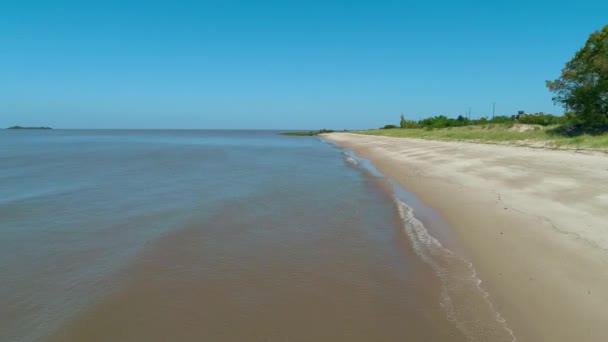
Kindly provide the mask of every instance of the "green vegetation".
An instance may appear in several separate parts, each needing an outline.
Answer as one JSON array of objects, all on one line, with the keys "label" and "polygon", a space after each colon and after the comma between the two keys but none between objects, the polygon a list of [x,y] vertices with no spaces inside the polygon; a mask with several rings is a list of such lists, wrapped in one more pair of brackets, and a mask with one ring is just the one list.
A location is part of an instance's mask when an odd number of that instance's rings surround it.
[{"label": "green vegetation", "polygon": [[51,129],[51,127],[31,127],[17,126],[13,126],[11,127],[6,128],[9,129]]},{"label": "green vegetation", "polygon": [[288,132],[284,132],[280,133],[281,135],[290,136],[315,136],[321,134],[327,133],[331,133],[335,132],[333,130],[321,129],[322,130],[314,131],[300,131]]},{"label": "green vegetation", "polygon": [[[453,127],[460,127],[477,125],[517,123],[539,125],[545,126],[554,125],[560,125],[567,124],[570,120],[569,116],[556,116],[551,114],[537,113],[532,114],[520,114],[517,119],[507,116],[496,116],[490,119],[483,117],[476,119],[469,119],[461,115],[456,118],[450,118],[443,115],[431,117],[416,121],[405,120],[402,114],[399,128],[416,128],[433,129]],[[382,129],[393,129],[398,128],[396,125],[385,125]]]},{"label": "green vegetation", "polygon": [[395,125],[394,125],[388,124],[390,125],[386,125],[380,129],[392,129],[399,128]]},{"label": "green vegetation", "polygon": [[355,132],[363,134],[396,137],[444,140],[469,141],[491,143],[511,143],[549,147],[564,147],[608,150],[608,136],[604,127],[600,126],[589,127],[576,124],[577,120],[572,112],[561,116],[541,113],[527,114],[520,114],[511,117],[507,116],[496,116],[490,119],[484,117],[472,120],[462,116],[450,118],[443,115],[422,119],[418,121],[405,120],[402,114],[400,121],[400,128],[395,125],[387,125],[382,128]]},{"label": "green vegetation", "polygon": [[400,128],[408,128],[408,121],[405,119],[403,114],[402,113],[400,120]]},{"label": "green vegetation", "polygon": [[586,43],[565,66],[560,77],[553,81],[547,81],[546,85],[555,95],[553,99],[555,103],[562,104],[568,112],[562,117],[543,113],[526,114],[522,112],[512,116],[495,116],[490,119],[486,117],[472,120],[461,115],[456,118],[450,118],[443,115],[431,117],[416,121],[408,120],[401,114],[399,126],[389,124],[379,129],[356,132],[363,134],[426,139],[471,141],[497,143],[513,143],[549,147],[565,147],[608,150],[608,24],[602,30],[592,33]]},{"label": "green vegetation", "polygon": [[562,147],[567,148],[578,148],[602,150],[608,150],[608,135],[593,131],[576,129],[570,126],[546,126],[510,123],[511,124],[497,124],[475,125],[434,129],[422,128],[400,129],[376,129],[364,131],[356,131],[355,133],[405,138],[413,138],[439,140],[465,141],[491,143],[505,143],[554,148]]},{"label": "green vegetation", "polygon": [[572,60],[566,63],[559,78],[553,81],[547,81],[546,85],[555,95],[553,99],[555,103],[560,103],[568,110],[573,112],[574,124],[587,127],[608,127],[608,24],[601,31],[597,31],[591,34],[584,47],[577,52]]}]

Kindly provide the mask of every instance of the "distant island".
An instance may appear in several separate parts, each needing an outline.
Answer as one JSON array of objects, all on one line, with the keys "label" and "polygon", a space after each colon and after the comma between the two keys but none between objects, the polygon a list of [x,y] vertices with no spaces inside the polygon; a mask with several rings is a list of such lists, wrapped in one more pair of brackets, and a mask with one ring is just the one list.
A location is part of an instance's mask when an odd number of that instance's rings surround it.
[{"label": "distant island", "polygon": [[33,127],[17,126],[13,126],[11,127],[6,128],[9,129],[53,129],[50,127]]}]

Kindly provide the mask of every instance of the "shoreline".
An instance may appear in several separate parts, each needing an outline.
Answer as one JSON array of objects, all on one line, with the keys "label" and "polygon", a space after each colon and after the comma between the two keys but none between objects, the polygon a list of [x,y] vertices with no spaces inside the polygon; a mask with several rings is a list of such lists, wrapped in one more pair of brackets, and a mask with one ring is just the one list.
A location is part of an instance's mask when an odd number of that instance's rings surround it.
[{"label": "shoreline", "polygon": [[517,338],[508,323],[497,309],[490,295],[481,285],[483,281],[479,278],[475,266],[468,259],[457,239],[450,231],[448,223],[433,209],[427,206],[414,194],[377,169],[371,161],[357,155],[355,151],[335,145],[340,148],[346,161],[354,167],[359,169],[377,182],[387,196],[391,198],[398,217],[397,224],[401,239],[405,240],[414,257],[425,264],[433,273],[440,286],[436,298],[446,318],[462,335],[467,341],[477,341],[481,340],[515,342]]},{"label": "shoreline", "polygon": [[358,135],[345,133],[322,135],[327,140],[353,150],[358,156],[370,160],[380,172],[393,179],[444,217],[483,280],[483,288],[490,293],[494,304],[513,329],[519,341],[570,341],[574,340],[603,341],[608,338],[608,327],[604,325],[608,312],[608,271],[608,231],[604,223],[608,217],[608,160],[605,156],[564,151],[536,150],[518,147]]}]

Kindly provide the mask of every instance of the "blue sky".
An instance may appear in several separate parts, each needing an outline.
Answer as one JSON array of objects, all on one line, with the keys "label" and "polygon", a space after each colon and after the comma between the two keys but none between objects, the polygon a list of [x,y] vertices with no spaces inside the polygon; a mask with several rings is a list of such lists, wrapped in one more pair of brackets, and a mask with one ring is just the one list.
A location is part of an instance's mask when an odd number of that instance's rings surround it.
[{"label": "blue sky", "polygon": [[0,2],[0,125],[46,125],[62,128],[264,128],[276,129],[369,128],[397,122],[402,111],[410,119],[442,114],[454,116],[471,110],[474,117],[490,114],[495,101],[498,114],[511,114],[519,110],[560,113],[564,110],[553,105],[543,81],[557,77],[563,65],[584,43],[590,33],[608,24],[608,1],[372,1],[51,1],[8,0]]}]

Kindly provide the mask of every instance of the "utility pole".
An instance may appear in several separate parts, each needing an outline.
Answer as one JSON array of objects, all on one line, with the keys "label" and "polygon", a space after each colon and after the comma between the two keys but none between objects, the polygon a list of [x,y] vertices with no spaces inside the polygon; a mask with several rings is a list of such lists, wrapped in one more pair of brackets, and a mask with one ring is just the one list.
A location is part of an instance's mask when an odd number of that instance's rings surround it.
[{"label": "utility pole", "polygon": [[495,113],[495,108],[496,102],[493,102],[493,108],[492,115],[492,119],[494,119]]},{"label": "utility pole", "polygon": [[471,118],[471,107],[469,107],[468,116],[469,121]]}]

